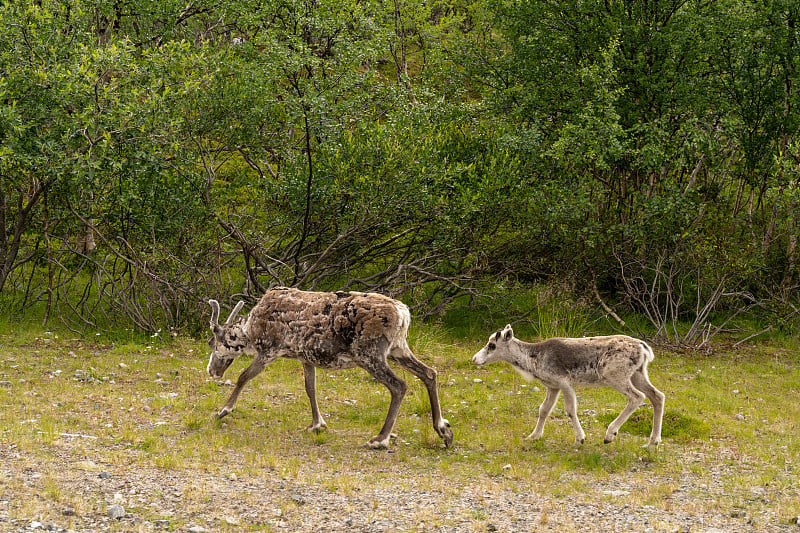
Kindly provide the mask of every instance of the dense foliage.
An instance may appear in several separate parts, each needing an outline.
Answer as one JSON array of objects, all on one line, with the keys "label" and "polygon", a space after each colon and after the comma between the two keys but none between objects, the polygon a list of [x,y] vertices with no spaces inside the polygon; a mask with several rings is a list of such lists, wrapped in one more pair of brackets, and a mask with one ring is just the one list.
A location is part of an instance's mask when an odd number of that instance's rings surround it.
[{"label": "dense foliage", "polygon": [[228,2],[43,0],[0,5],[0,288],[9,308],[24,309],[36,303],[75,326],[122,315],[144,331],[198,325],[208,296],[255,297],[266,287],[279,284],[321,289],[376,290],[403,297],[421,312],[435,312],[457,298],[479,301],[482,296],[536,283],[570,287],[604,309],[646,315],[661,338],[700,343],[741,313],[755,310],[782,326],[798,316],[800,178],[798,4],[790,0],[565,1],[459,0],[419,4],[411,1],[235,0]]}]

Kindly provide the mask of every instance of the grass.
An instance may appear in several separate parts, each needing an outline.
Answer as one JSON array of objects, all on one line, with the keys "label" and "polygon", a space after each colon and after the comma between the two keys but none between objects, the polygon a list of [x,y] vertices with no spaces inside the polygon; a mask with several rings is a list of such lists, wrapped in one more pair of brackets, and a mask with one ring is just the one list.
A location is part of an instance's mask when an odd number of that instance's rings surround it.
[{"label": "grass", "polygon": [[[668,395],[661,448],[641,449],[650,430],[652,410],[648,404],[637,411],[611,446],[602,444],[605,427],[624,407],[625,397],[609,389],[579,389],[578,410],[588,441],[580,447],[573,445],[573,432],[560,400],[540,442],[523,440],[532,430],[544,392],[540,384],[524,382],[508,365],[475,368],[469,358],[486,342],[483,334],[473,339],[454,337],[437,325],[414,327],[409,341],[415,353],[438,370],[443,409],[455,432],[455,446],[446,452],[431,427],[427,395],[421,383],[408,373],[399,371],[410,386],[394,430],[398,436],[389,453],[370,451],[361,446],[380,429],[388,407],[389,393],[362,370],[318,371],[318,397],[329,431],[317,434],[302,431],[311,420],[299,363],[279,359],[246,388],[234,413],[220,421],[213,417],[233,388],[210,380],[205,373],[206,350],[203,342],[179,337],[168,344],[144,339],[121,342],[76,339],[67,334],[29,330],[21,339],[7,331],[0,340],[0,453],[18,454],[26,468],[43,474],[34,484],[36,497],[13,498],[8,495],[31,495],[31,487],[18,476],[0,476],[0,494],[10,516],[59,517],[60,509],[70,507],[82,514],[103,508],[98,496],[86,496],[61,486],[57,475],[47,473],[54,460],[91,471],[153,469],[170,472],[199,472],[227,478],[258,477],[269,471],[300,486],[314,486],[336,494],[357,495],[364,482],[442,493],[445,500],[467,487],[477,491],[540,492],[555,500],[604,498],[602,489],[620,484],[644,487],[623,496],[631,505],[671,510],[673,493],[690,491],[698,512],[724,505],[726,509],[745,508],[749,516],[767,508],[776,509],[783,524],[800,513],[796,466],[800,461],[800,401],[800,373],[796,346],[757,344],[737,349],[721,348],[712,355],[695,356],[658,350],[650,372],[653,383]],[[193,507],[210,506],[211,490],[199,482],[185,497]],[[465,518],[479,529],[491,522],[490,509],[476,505]],[[288,499],[279,506],[286,521],[300,512],[297,504]],[[558,510],[546,504],[540,509],[543,528]],[[164,518],[142,505],[132,510],[155,521]],[[225,377],[233,380],[249,361],[237,361]],[[188,527],[188,518],[170,516],[172,527]],[[420,521],[433,525],[437,518],[420,508]]]}]

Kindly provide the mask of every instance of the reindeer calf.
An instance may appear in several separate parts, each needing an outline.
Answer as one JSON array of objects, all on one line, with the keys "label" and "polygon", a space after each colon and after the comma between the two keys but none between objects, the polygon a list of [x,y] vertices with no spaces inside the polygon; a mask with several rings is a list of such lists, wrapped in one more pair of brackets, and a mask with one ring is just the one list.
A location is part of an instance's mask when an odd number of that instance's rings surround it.
[{"label": "reindeer calf", "polygon": [[507,325],[504,329],[491,335],[486,346],[473,356],[473,362],[480,365],[498,361],[506,361],[527,380],[538,379],[547,387],[546,397],[540,407],[537,424],[534,430],[527,438],[538,439],[542,437],[546,420],[552,411],[560,393],[563,392],[565,409],[573,425],[576,443],[581,444],[585,441],[585,434],[577,417],[575,385],[608,385],[628,397],[628,403],[616,419],[608,427],[604,441],[609,444],[615,438],[620,428],[647,397],[654,407],[653,425],[648,445],[660,444],[665,395],[650,383],[646,366],[654,359],[653,351],[647,343],[624,335],[582,338],[553,338],[537,343],[527,343],[515,338],[511,326]]},{"label": "reindeer calf", "polygon": [[437,390],[436,371],[419,361],[409,349],[406,338],[411,319],[409,310],[403,303],[380,294],[351,292],[307,292],[289,288],[276,288],[266,292],[259,302],[246,316],[236,317],[244,302],[239,302],[223,326],[218,323],[220,308],[215,300],[209,300],[212,310],[210,325],[214,335],[209,342],[212,351],[207,370],[211,377],[220,378],[235,359],[243,353],[255,354],[252,363],[242,372],[230,397],[217,416],[224,417],[232,411],[244,386],[270,363],[280,357],[298,360],[303,364],[306,391],[311,403],[312,422],[308,429],[318,431],[327,427],[319,411],[316,396],[316,368],[339,369],[361,367],[389,389],[391,396],[389,411],[380,433],[366,444],[373,449],[386,448],[407,386],[389,367],[387,360],[395,362],[423,381],[429,394],[434,428],[448,448],[452,443],[453,435],[447,420],[442,417]]}]

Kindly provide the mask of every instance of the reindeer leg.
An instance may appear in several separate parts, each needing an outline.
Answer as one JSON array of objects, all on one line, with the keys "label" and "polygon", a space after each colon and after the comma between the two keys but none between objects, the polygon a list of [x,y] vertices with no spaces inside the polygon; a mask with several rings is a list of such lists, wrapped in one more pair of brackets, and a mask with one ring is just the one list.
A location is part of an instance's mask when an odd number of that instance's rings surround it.
[{"label": "reindeer leg", "polygon": [[268,362],[270,362],[267,358],[257,355],[249,366],[240,374],[233,392],[223,407],[216,416],[221,419],[232,412],[237,402],[239,395],[246,384],[252,379],[262,372]]},{"label": "reindeer leg", "polygon": [[563,388],[565,410],[570,418],[575,432],[575,444],[583,444],[585,440],[585,434],[577,416],[577,402],[575,392],[573,388],[568,386]]},{"label": "reindeer leg", "polygon": [[386,362],[388,349],[386,340],[382,339],[372,346],[364,349],[368,353],[360,365],[377,380],[389,389],[391,396],[391,400],[387,416],[379,434],[368,441],[367,446],[373,449],[383,449],[388,448],[391,434],[402,400],[407,390],[407,384],[395,374]]},{"label": "reindeer leg", "polygon": [[550,415],[555,405],[560,394],[560,388],[548,388],[545,399],[539,408],[538,418],[536,426],[533,432],[525,438],[528,439],[538,440],[542,437],[545,424],[547,419]]},{"label": "reindeer leg", "polygon": [[644,446],[657,445],[661,442],[661,431],[665,400],[665,395],[653,386],[647,375],[646,365],[642,370],[636,372],[632,377],[632,381],[634,386],[645,394],[653,406],[654,411],[653,420],[653,425],[648,444]]},{"label": "reindeer leg", "polygon": [[389,358],[394,361],[412,373],[424,383],[427,389],[430,401],[434,429],[443,440],[446,447],[448,448],[452,445],[453,433],[450,427],[448,420],[442,417],[441,408],[438,395],[437,382],[437,372],[417,359],[404,341],[403,346],[397,346],[390,351]]},{"label": "reindeer leg", "polygon": [[620,428],[637,408],[644,402],[645,395],[632,384],[630,379],[622,386],[614,386],[614,388],[628,397],[628,403],[626,406],[614,421],[612,421],[607,430],[604,441],[607,444],[613,441],[617,434]]},{"label": "reindeer leg", "polygon": [[312,413],[312,421],[310,426],[306,430],[318,433],[322,430],[328,428],[320,413],[316,396],[316,368],[312,365],[308,363],[303,363],[305,388],[310,401]]}]

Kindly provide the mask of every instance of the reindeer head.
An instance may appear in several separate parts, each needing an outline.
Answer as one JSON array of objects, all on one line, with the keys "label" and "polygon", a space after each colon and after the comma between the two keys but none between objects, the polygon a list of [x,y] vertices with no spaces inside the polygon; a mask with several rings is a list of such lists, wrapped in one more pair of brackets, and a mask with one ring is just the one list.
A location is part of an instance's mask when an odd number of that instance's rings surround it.
[{"label": "reindeer head", "polygon": [[247,350],[250,344],[245,328],[246,317],[236,318],[244,304],[241,300],[230,314],[224,325],[219,325],[218,321],[220,310],[218,302],[212,299],[208,301],[212,308],[212,313],[210,324],[213,335],[209,341],[209,345],[212,351],[207,368],[209,375],[213,378],[220,378],[235,359]]},{"label": "reindeer head", "polygon": [[498,331],[491,335],[486,345],[478,352],[474,355],[472,359],[475,364],[482,365],[494,362],[502,359],[502,355],[508,351],[508,344],[514,337],[513,331],[510,323],[503,330]]}]

